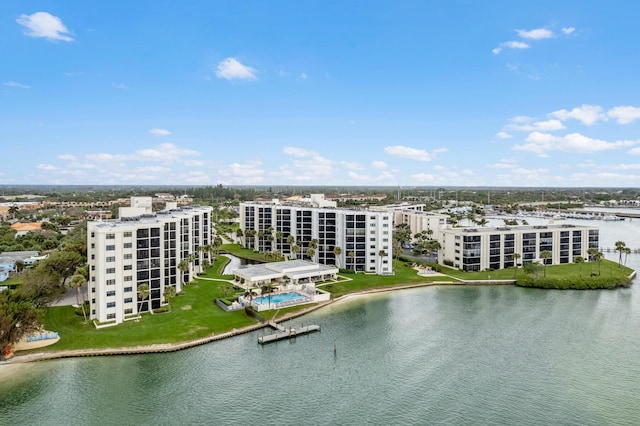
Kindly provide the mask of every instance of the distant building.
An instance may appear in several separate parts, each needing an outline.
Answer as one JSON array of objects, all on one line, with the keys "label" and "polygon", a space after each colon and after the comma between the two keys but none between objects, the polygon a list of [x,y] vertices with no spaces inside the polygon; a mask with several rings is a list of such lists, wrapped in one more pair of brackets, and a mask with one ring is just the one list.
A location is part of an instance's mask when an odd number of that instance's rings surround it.
[{"label": "distant building", "polygon": [[29,232],[33,232],[42,230],[42,224],[38,222],[30,223],[17,222],[13,224],[12,223],[11,228],[16,231],[15,237],[27,234]]}]

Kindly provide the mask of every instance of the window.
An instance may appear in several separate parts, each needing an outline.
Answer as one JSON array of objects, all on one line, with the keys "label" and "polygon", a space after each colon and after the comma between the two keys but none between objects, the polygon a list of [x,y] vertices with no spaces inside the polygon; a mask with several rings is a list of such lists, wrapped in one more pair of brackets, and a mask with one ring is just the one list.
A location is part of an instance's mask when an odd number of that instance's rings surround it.
[{"label": "window", "polygon": [[132,237],[132,232],[124,232],[123,235],[123,237],[128,238]]},{"label": "window", "polygon": [[130,296],[129,298],[125,298],[124,301],[124,303],[130,303],[132,302],[132,298]]},{"label": "window", "polygon": [[125,309],[124,312],[125,315],[130,314],[134,313],[133,312],[133,309],[131,308],[127,308],[129,309]]},{"label": "window", "polygon": [[124,265],[124,268],[122,269],[127,270],[132,270],[132,265]]},{"label": "window", "polygon": [[107,263],[115,262],[115,257],[113,256],[109,256],[105,258]]},{"label": "window", "polygon": [[106,296],[108,297],[115,296],[116,294],[115,290],[111,290],[113,291],[107,291]]},{"label": "window", "polygon": [[111,233],[107,234],[106,235],[106,239],[115,239],[115,234]]},{"label": "window", "polygon": [[109,279],[107,280],[106,281],[106,285],[115,285],[116,281],[115,283],[115,279]]},{"label": "window", "polygon": [[107,274],[115,273],[115,268],[107,268],[106,271]]},{"label": "window", "polygon": [[107,251],[114,251],[115,249],[115,245],[107,245],[106,248]]},{"label": "window", "polygon": [[132,254],[128,253],[130,254],[124,254],[124,259],[127,260],[133,259],[132,258]]},{"label": "window", "polygon": [[126,243],[125,242],[123,246],[126,250],[128,248],[132,248],[132,243],[130,242]]},{"label": "window", "polygon": [[132,276],[125,276],[124,279],[125,282],[130,281],[132,281]]},{"label": "window", "polygon": [[125,287],[124,290],[125,293],[132,292],[132,287]]},{"label": "window", "polygon": [[110,313],[112,314],[107,314],[107,319],[115,319],[115,313]]},{"label": "window", "polygon": [[106,306],[108,308],[115,308],[116,304],[116,302],[108,302]]}]

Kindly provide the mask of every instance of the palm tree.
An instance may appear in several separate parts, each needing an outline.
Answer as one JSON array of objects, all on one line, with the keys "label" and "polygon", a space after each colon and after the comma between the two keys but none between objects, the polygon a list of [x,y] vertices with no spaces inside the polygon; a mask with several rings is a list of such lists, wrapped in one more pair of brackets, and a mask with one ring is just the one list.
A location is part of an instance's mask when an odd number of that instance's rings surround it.
[{"label": "palm tree", "polygon": [[282,244],[283,234],[281,231],[277,231],[275,234],[276,242],[276,249],[281,250],[282,248]]},{"label": "palm tree", "polygon": [[339,264],[338,260],[339,260],[342,253],[342,251],[341,247],[337,246],[335,246],[333,250],[333,251],[338,269],[340,267]]},{"label": "palm tree", "polygon": [[588,248],[587,252],[589,256],[589,260],[591,264],[590,267],[590,275],[593,276],[593,262],[597,260],[599,251],[597,248]]},{"label": "palm tree", "polygon": [[382,262],[383,258],[387,255],[386,251],[383,249],[379,251],[378,254],[380,258],[380,264],[378,272],[378,274],[380,274],[382,267]]},{"label": "palm tree", "polygon": [[216,236],[213,241],[213,250],[214,250],[216,255],[220,254],[219,253],[220,248],[223,243],[223,241],[221,237],[220,236]]},{"label": "palm tree", "polygon": [[355,265],[355,253],[354,251],[350,251],[349,250],[348,255],[351,259],[351,265],[354,272],[355,272],[356,268]]},{"label": "palm tree", "polygon": [[149,285],[145,283],[138,285],[137,289],[138,297],[138,314],[141,310],[141,306],[142,302],[150,296],[150,292]]},{"label": "palm tree", "polygon": [[546,279],[546,274],[547,260],[552,258],[552,252],[548,250],[544,250],[540,253],[540,256],[543,260],[544,272],[544,276]]},{"label": "palm tree", "polygon": [[300,248],[297,244],[293,244],[291,247],[290,251],[293,255],[294,256],[292,257],[297,259],[298,255],[299,251],[300,253]]},{"label": "palm tree", "polygon": [[521,257],[520,253],[514,253],[513,252],[512,257],[514,261],[514,268],[515,266],[514,273],[514,279],[516,279],[517,272],[518,266],[518,261]]},{"label": "palm tree", "polygon": [[244,245],[242,243],[242,238],[244,235],[244,234],[241,228],[238,228],[236,232],[236,237],[237,237],[240,244],[240,245]]},{"label": "palm tree", "polygon": [[76,273],[71,278],[69,285],[70,288],[76,288],[76,298],[78,303],[81,307],[85,324],[87,321],[86,313],[85,311],[84,300],[80,300],[81,288],[87,283],[87,279],[83,275]]},{"label": "palm tree", "polygon": [[186,259],[182,259],[177,265],[177,269],[181,272],[180,277],[181,275],[181,282],[183,285],[186,284],[184,280],[184,275],[189,269],[189,264],[190,262]]},{"label": "palm tree", "polygon": [[13,205],[9,207],[8,212],[10,214],[12,219],[15,219],[19,209],[16,205]]},{"label": "palm tree", "polygon": [[307,258],[308,256],[312,262],[314,259],[315,254],[315,250],[313,247],[309,246],[306,251]]},{"label": "palm tree", "polygon": [[622,265],[622,255],[625,251],[626,253],[626,243],[622,241],[617,241],[615,244],[615,251],[619,252],[619,267],[623,266]]},{"label": "palm tree", "polygon": [[170,286],[166,286],[164,290],[163,295],[165,299],[165,303],[169,303],[170,298],[174,297],[176,294],[176,289],[174,286],[168,285]]},{"label": "palm tree", "polygon": [[582,267],[582,263],[586,262],[585,261],[584,257],[580,256],[578,256],[574,259],[574,263],[580,264],[579,265],[579,273],[581,278],[582,276],[582,270],[581,272]]}]

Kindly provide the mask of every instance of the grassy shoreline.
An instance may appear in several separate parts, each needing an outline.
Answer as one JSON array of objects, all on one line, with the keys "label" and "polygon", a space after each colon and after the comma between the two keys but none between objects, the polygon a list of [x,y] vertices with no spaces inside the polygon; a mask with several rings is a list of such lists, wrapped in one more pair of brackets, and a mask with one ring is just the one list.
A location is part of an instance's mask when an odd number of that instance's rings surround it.
[{"label": "grassy shoreline", "polygon": [[[46,329],[57,331],[61,337],[60,341],[48,347],[18,352],[11,362],[25,362],[41,359],[75,356],[174,351],[258,329],[267,325],[247,316],[243,311],[225,312],[215,304],[215,299],[233,294],[232,285],[226,281],[234,277],[220,275],[229,259],[224,256],[219,256],[209,270],[184,287],[183,292],[171,300],[169,313],[155,314],[143,314],[139,320],[126,322],[117,326],[97,330],[91,322],[84,323],[82,316],[76,315],[76,309],[69,306],[46,308],[43,324]],[[514,284],[513,276],[518,274],[525,275],[523,271],[510,269],[498,271],[464,272],[437,266],[442,275],[425,276],[418,275],[409,262],[394,260],[395,276],[385,276],[362,274],[343,274],[344,280],[319,284],[319,288],[331,292],[333,300],[320,304],[296,306],[278,310],[276,322],[284,321],[321,308],[349,296],[436,285],[495,285]],[[618,266],[616,262],[604,261],[601,267],[604,276],[607,270],[611,276],[623,274],[630,275],[634,273],[633,269]],[[547,277],[571,277],[575,271],[568,265],[554,265],[547,268]],[[261,312],[266,321],[273,320],[274,311]],[[237,255],[236,250],[223,250]],[[589,267],[584,265],[585,273],[589,273]]]}]

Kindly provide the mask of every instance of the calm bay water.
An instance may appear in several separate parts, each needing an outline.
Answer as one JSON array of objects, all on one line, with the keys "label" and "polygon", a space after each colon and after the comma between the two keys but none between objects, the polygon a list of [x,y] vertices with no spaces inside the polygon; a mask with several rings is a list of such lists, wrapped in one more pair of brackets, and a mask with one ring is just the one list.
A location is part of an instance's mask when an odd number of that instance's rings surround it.
[{"label": "calm bay water", "polygon": [[[549,291],[508,287],[436,287],[416,289],[351,299],[297,319],[291,323],[316,323],[322,325],[322,332],[264,346],[255,343],[261,331],[176,353],[71,359],[22,365],[0,366],[0,424],[243,424],[490,424],[619,425],[640,423],[640,288],[637,281],[632,288],[613,291]],[[612,247],[616,240],[624,240],[629,247],[640,247],[639,222],[596,223],[601,227],[602,247]],[[640,270],[640,254],[630,254],[627,265]]]}]

